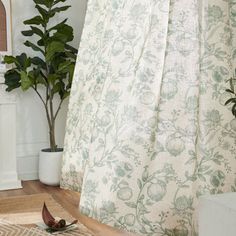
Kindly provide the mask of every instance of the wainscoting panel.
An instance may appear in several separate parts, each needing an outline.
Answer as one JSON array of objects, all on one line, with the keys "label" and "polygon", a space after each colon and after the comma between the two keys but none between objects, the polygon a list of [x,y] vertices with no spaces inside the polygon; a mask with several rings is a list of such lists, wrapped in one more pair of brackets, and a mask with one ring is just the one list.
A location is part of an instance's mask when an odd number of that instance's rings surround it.
[{"label": "wainscoting panel", "polygon": [[34,180],[38,179],[38,164],[39,150],[47,146],[47,142],[40,142],[36,143],[18,144],[17,145],[17,170],[19,178],[19,179],[24,180]]}]

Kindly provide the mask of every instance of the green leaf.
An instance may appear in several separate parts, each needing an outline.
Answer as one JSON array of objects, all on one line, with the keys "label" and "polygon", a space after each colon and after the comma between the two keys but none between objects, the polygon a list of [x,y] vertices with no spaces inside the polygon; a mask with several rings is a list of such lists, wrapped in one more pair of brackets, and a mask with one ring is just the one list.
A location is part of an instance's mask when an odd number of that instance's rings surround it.
[{"label": "green leaf", "polygon": [[10,69],[12,70],[8,70],[4,75],[5,81],[5,85],[7,86],[6,91],[9,92],[15,89],[20,87],[21,86],[20,79],[20,74],[14,69]]},{"label": "green leaf", "polygon": [[21,83],[21,87],[23,91],[25,91],[29,89],[33,84],[32,82],[25,71],[21,71],[20,73]]},{"label": "green leaf", "polygon": [[27,40],[24,44],[25,46],[30,47],[35,51],[40,51],[43,55],[44,53],[44,51],[39,47],[33,43]]},{"label": "green leaf", "polygon": [[32,82],[32,83],[36,85],[37,84],[42,84],[46,86],[47,86],[47,83],[40,69],[38,68],[36,69],[34,69],[28,73],[29,78]]},{"label": "green leaf", "polygon": [[35,65],[44,69],[46,69],[46,64],[42,59],[38,57],[35,57],[31,59],[32,63]]},{"label": "green leaf", "polygon": [[62,63],[58,66],[58,73],[65,73],[69,72],[69,66],[73,63],[70,61],[66,61]]},{"label": "green leaf", "polygon": [[20,65],[24,66],[25,62],[27,59],[27,55],[25,53],[21,53],[23,54],[16,56],[16,58]]},{"label": "green leaf", "polygon": [[28,72],[28,77],[32,84],[32,85],[36,83],[36,79],[38,76],[39,75],[39,71],[37,70],[32,70]]},{"label": "green leaf", "polygon": [[47,88],[47,83],[44,78],[41,74],[39,74],[36,79],[36,82],[40,84],[44,84]]},{"label": "green leaf", "polygon": [[44,34],[42,30],[36,27],[32,26],[31,25],[31,29],[33,33],[41,37],[44,37]]},{"label": "green leaf", "polygon": [[70,52],[66,51],[68,52],[65,52],[65,54],[67,58],[71,58],[74,62],[75,60],[76,62],[77,54]]},{"label": "green leaf", "polygon": [[47,7],[48,8],[50,8],[53,4],[53,0],[32,0],[36,3],[35,4],[43,5]]},{"label": "green leaf", "polygon": [[68,51],[69,50],[77,56],[78,50],[72,46],[67,44],[66,43],[65,47]]},{"label": "green leaf", "polygon": [[44,25],[44,21],[41,16],[36,16],[32,18],[23,22],[24,24],[29,25]]},{"label": "green leaf", "polygon": [[16,58],[12,56],[6,56],[8,55],[4,56],[4,63],[8,64],[12,64],[13,63],[17,64],[18,62]]},{"label": "green leaf", "polygon": [[55,0],[53,5],[55,5],[61,2],[66,2],[68,0]]},{"label": "green leaf", "polygon": [[75,66],[75,64],[71,64],[69,67],[69,82],[68,80],[69,84],[68,84],[70,88],[71,86],[71,85],[73,78]]},{"label": "green leaf", "polygon": [[37,45],[41,47],[45,46],[45,40],[41,38],[41,39],[37,41]]},{"label": "green leaf", "polygon": [[28,37],[33,35],[35,33],[31,30],[27,30],[25,31],[21,31],[22,35],[27,36]]},{"label": "green leaf", "polygon": [[48,29],[49,32],[53,30],[57,30],[59,28],[63,26],[68,19],[67,18],[58,24]]},{"label": "green leaf", "polygon": [[54,8],[50,11],[50,14],[55,15],[55,14],[60,12],[65,11],[71,7],[72,6],[67,5],[69,6],[58,7]]},{"label": "green leaf", "polygon": [[50,42],[46,50],[46,61],[50,61],[55,55],[55,54],[59,52],[63,52],[64,50],[64,43],[56,41],[52,41],[51,44]]},{"label": "green leaf", "polygon": [[64,96],[65,90],[65,84],[61,79],[60,81],[60,89],[59,93],[61,100]]},{"label": "green leaf", "polygon": [[61,84],[59,82],[54,85],[52,90],[53,94],[54,94],[58,93],[61,89]]},{"label": "green leaf", "polygon": [[49,76],[48,74],[47,80],[48,78],[48,82],[54,85],[56,80],[57,80],[59,76],[56,74],[50,74]]},{"label": "green leaf", "polygon": [[23,31],[21,32],[23,35],[28,37],[34,35],[35,34],[41,37],[45,36],[44,35],[44,33],[39,28],[31,26],[31,30]]},{"label": "green leaf", "polygon": [[61,41],[65,43],[68,42],[72,41],[74,37],[73,34],[73,28],[70,26],[66,24],[62,25],[60,25],[62,26],[57,28],[57,32],[54,33],[53,38],[56,41]]},{"label": "green leaf", "polygon": [[28,56],[24,53],[20,54],[22,55],[16,56],[17,62],[16,67],[17,65],[17,68],[21,70],[25,70],[29,67],[31,66],[31,58],[27,57]]},{"label": "green leaf", "polygon": [[63,100],[67,98],[67,96],[68,98],[70,94],[69,90],[68,92],[65,92],[62,98]]},{"label": "green leaf", "polygon": [[35,7],[41,15],[43,19],[47,21],[48,23],[49,16],[49,12],[42,7],[38,5],[35,6]]}]

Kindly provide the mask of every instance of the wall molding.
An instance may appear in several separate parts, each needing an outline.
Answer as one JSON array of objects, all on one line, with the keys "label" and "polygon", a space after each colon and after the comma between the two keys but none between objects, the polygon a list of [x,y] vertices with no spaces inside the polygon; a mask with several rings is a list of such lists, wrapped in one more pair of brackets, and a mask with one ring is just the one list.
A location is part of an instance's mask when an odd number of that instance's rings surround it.
[{"label": "wall molding", "polygon": [[22,158],[34,156],[38,156],[40,150],[48,146],[48,142],[46,141],[38,141],[40,142],[24,143],[17,143],[16,152],[17,158]]},{"label": "wall molding", "polygon": [[17,158],[17,168],[18,178],[21,180],[25,180],[23,181],[30,180],[37,180],[38,178],[38,165],[39,155],[34,155],[32,156],[28,156]]},{"label": "wall molding", "polygon": [[43,148],[44,148],[49,144],[45,141],[41,141],[43,142],[25,143],[17,144],[16,152],[17,154],[17,170],[19,179],[24,180],[37,180],[38,178],[38,167],[39,151]]},{"label": "wall molding", "polygon": [[0,130],[1,130],[0,135],[0,148],[1,152],[0,159],[0,190],[4,190],[21,188],[21,182],[18,180],[17,175],[16,151],[16,104],[13,98],[7,96],[10,96],[3,91],[4,87],[0,86]]}]

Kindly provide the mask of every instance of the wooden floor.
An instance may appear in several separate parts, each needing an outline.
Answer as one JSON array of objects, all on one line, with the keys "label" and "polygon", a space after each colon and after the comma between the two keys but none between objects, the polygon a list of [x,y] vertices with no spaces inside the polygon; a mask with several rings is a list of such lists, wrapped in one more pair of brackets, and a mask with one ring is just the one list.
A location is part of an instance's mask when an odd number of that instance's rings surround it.
[{"label": "wooden floor", "polygon": [[42,184],[38,181],[24,181],[26,182],[22,182],[23,188],[18,190],[16,190],[0,191],[0,197],[16,196],[23,195],[27,195],[41,193],[46,193],[44,192],[51,194],[55,200],[63,206],[72,216],[76,218],[90,229],[93,231],[96,236],[133,236],[135,235],[116,230],[108,226],[101,224],[94,220],[80,214],[78,210],[79,201],[80,197],[79,193],[67,190],[63,190],[58,187],[52,187]]}]

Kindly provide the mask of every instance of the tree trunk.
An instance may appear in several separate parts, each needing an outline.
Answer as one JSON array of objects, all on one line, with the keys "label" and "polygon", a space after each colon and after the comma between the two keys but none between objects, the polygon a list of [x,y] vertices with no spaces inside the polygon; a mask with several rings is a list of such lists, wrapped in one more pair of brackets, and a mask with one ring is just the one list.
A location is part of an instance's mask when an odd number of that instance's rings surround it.
[{"label": "tree trunk", "polygon": [[52,152],[55,152],[57,148],[55,137],[55,121],[51,121],[51,126],[49,126],[49,130],[50,142],[50,148]]}]

